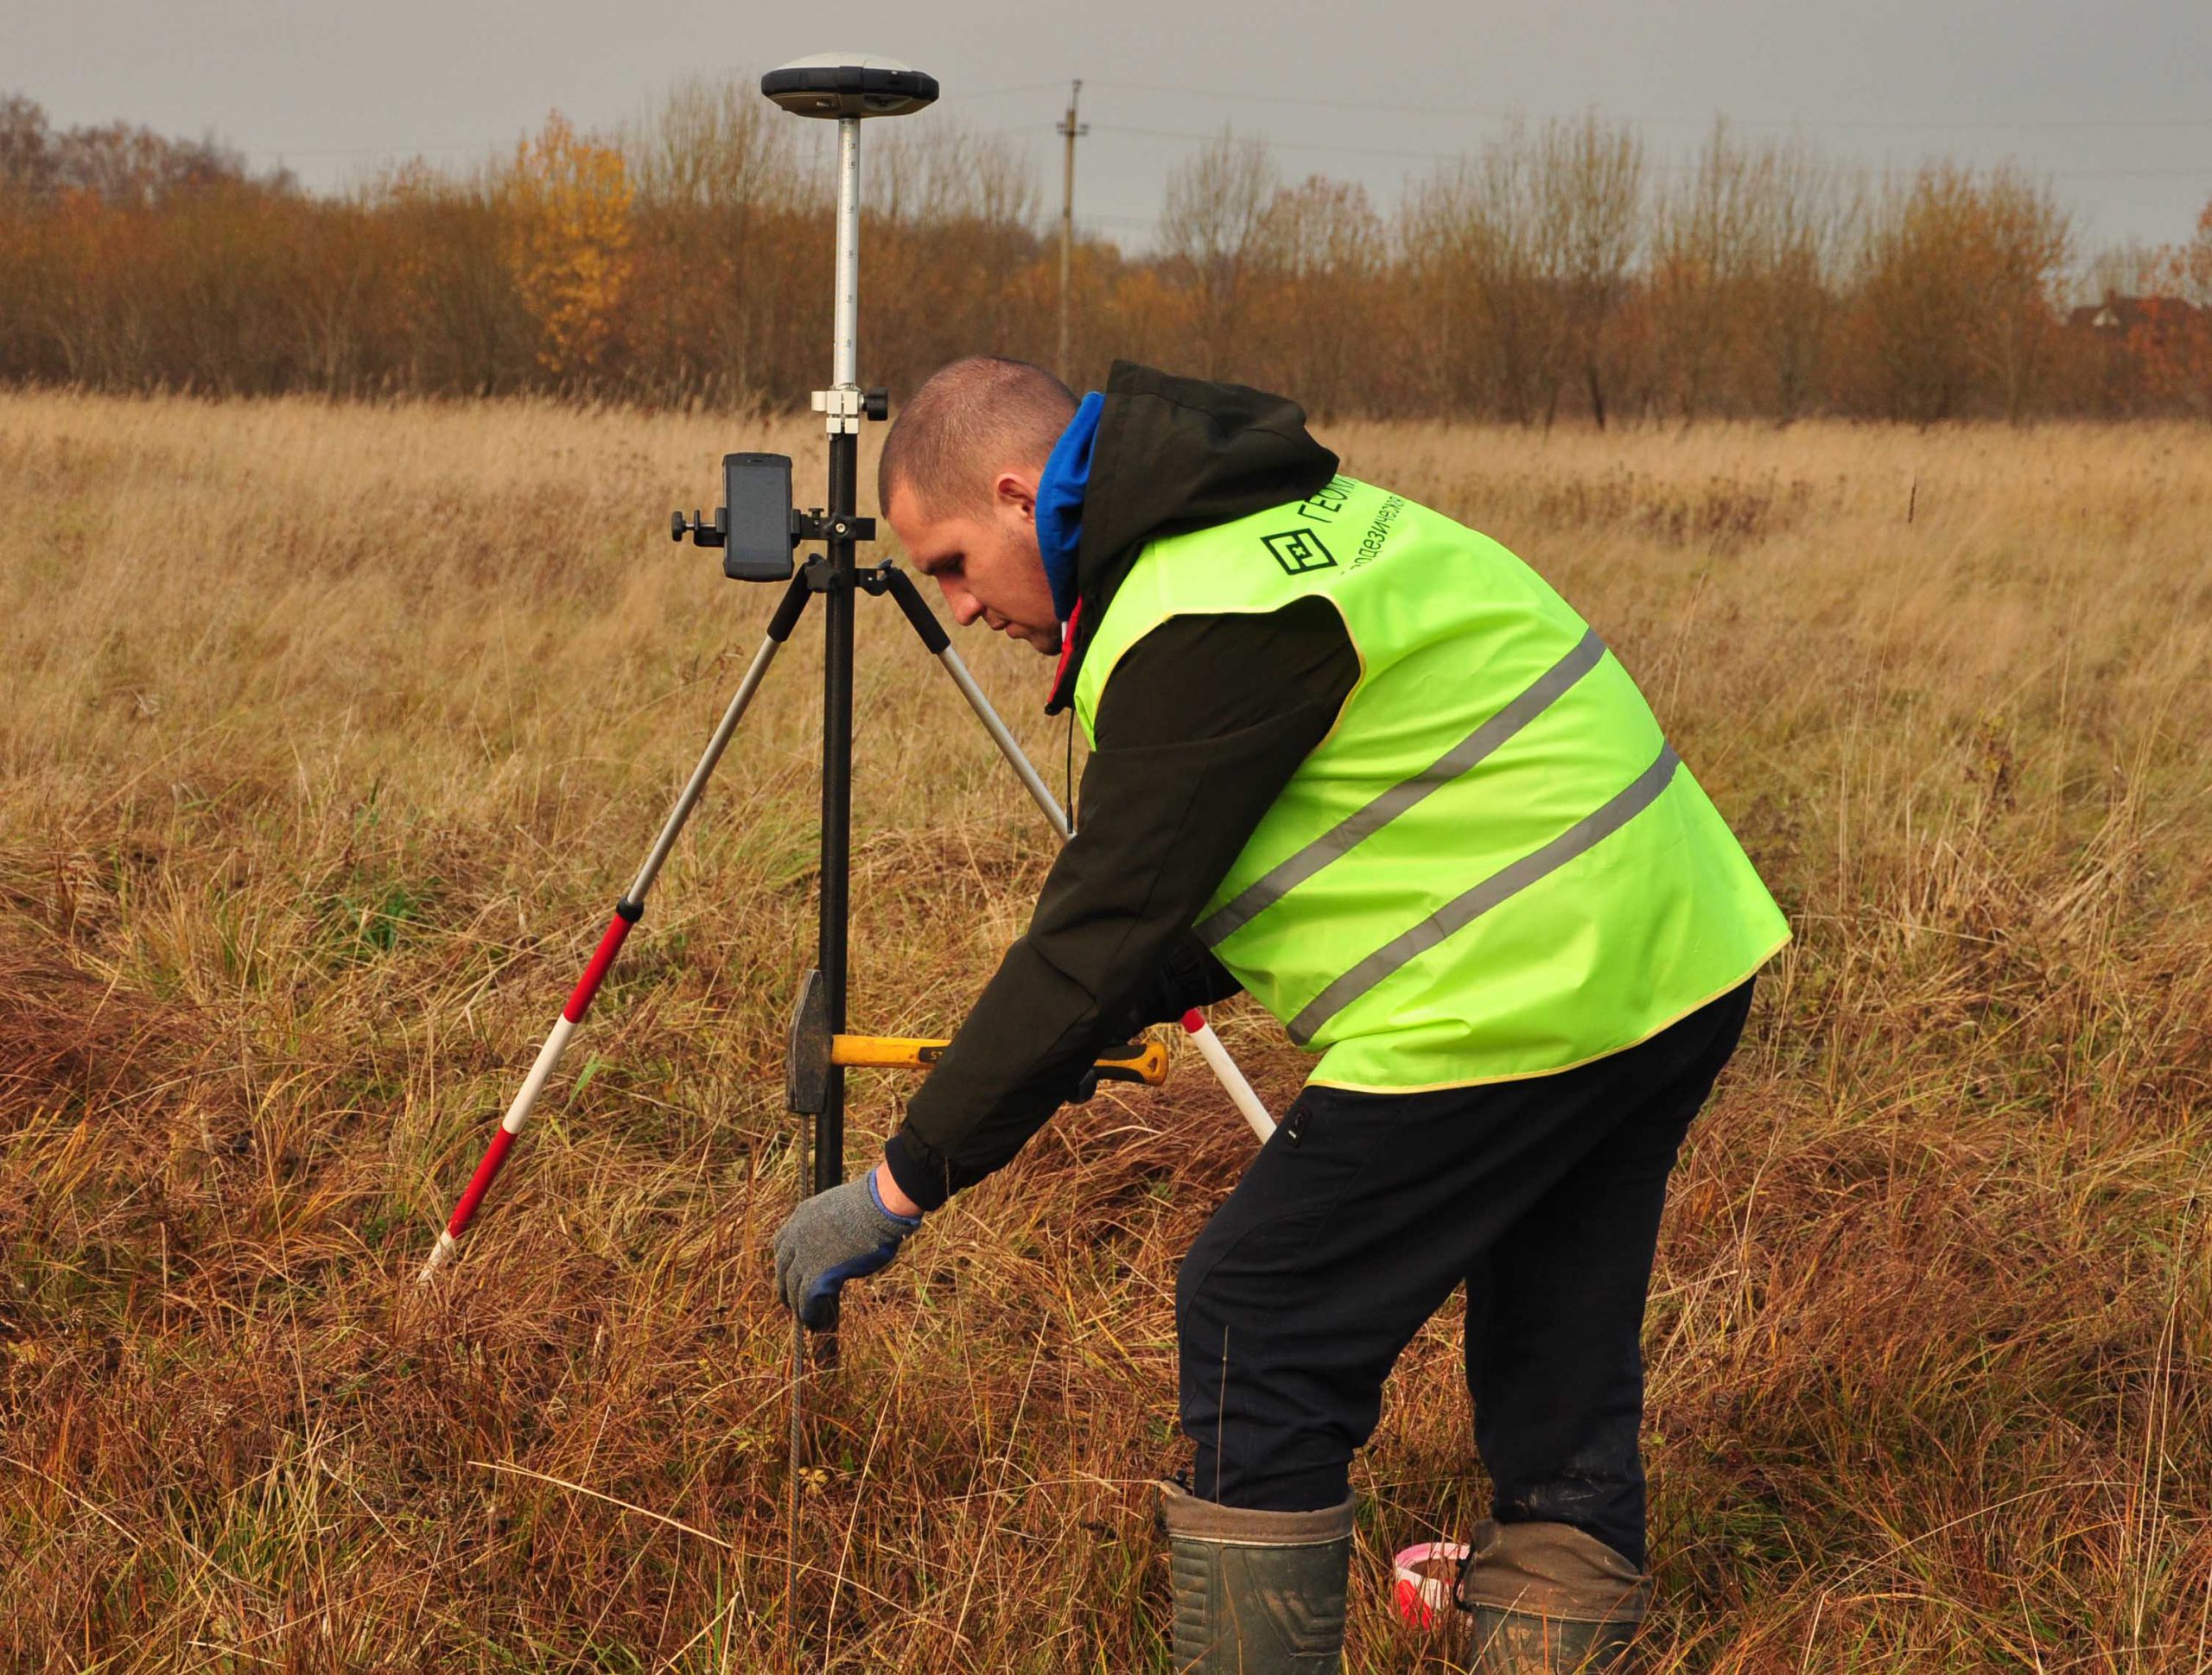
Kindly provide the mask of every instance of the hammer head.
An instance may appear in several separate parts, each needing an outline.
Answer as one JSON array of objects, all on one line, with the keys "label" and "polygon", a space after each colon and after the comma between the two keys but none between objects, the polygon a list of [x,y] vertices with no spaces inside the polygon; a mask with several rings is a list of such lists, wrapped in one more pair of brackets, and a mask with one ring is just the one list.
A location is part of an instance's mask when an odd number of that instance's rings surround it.
[{"label": "hammer head", "polygon": [[786,1074],[787,1108],[796,1114],[819,1115],[826,1105],[833,1042],[827,1009],[826,995],[819,969],[810,969],[803,981],[791,1023],[787,1044]]}]

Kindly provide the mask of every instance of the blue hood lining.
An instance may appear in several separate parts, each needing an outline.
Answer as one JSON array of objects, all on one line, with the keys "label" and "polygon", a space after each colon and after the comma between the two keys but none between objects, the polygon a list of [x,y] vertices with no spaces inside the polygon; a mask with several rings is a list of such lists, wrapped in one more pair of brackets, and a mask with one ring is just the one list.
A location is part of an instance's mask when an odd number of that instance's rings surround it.
[{"label": "blue hood lining", "polygon": [[1101,392],[1087,393],[1051,454],[1040,476],[1036,496],[1035,526],[1041,556],[1058,619],[1065,624],[1073,614],[1077,597],[1077,563],[1084,501],[1104,398]]}]

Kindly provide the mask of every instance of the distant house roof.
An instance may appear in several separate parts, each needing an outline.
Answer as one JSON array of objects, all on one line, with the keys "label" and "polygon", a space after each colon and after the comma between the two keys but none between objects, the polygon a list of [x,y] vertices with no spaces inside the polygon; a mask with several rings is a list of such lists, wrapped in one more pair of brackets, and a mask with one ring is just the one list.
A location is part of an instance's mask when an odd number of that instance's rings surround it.
[{"label": "distant house roof", "polygon": [[2124,336],[2141,327],[2157,331],[2181,323],[2198,312],[2191,303],[2177,297],[2131,295],[2109,291],[2101,303],[2078,307],[2069,312],[2068,323],[2070,327]]}]

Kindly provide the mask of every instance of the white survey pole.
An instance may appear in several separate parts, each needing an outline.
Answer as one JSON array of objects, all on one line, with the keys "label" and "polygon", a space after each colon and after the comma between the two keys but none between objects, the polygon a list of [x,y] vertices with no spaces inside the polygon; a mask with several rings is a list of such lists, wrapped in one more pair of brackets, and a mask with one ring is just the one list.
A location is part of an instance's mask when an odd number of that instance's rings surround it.
[{"label": "white survey pole", "polygon": [[835,242],[835,286],[832,386],[840,389],[857,387],[857,336],[859,275],[859,151],[861,117],[847,116],[838,118],[837,203]]}]

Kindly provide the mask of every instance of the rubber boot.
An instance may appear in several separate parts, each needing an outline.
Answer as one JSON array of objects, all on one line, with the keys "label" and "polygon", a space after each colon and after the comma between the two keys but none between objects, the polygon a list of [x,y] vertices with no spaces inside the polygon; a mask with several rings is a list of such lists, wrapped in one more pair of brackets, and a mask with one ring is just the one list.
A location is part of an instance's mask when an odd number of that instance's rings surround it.
[{"label": "rubber boot", "polygon": [[1568,1524],[1545,1522],[1499,1523],[1485,1520],[1475,1527],[1457,1589],[1457,1602],[1471,1620],[1471,1669],[1481,1675],[1628,1675],[1633,1667],[1628,1647],[1649,1610],[1652,1580],[1610,1546]]},{"label": "rubber boot", "polygon": [[1169,1545],[1173,1601],[1172,1667],[1178,1675],[1335,1675],[1340,1667],[1355,1501],[1350,1495],[1341,1506],[1313,1512],[1283,1513],[1232,1508],[1199,1500],[1172,1484],[1160,1483],[1160,1515]]}]

